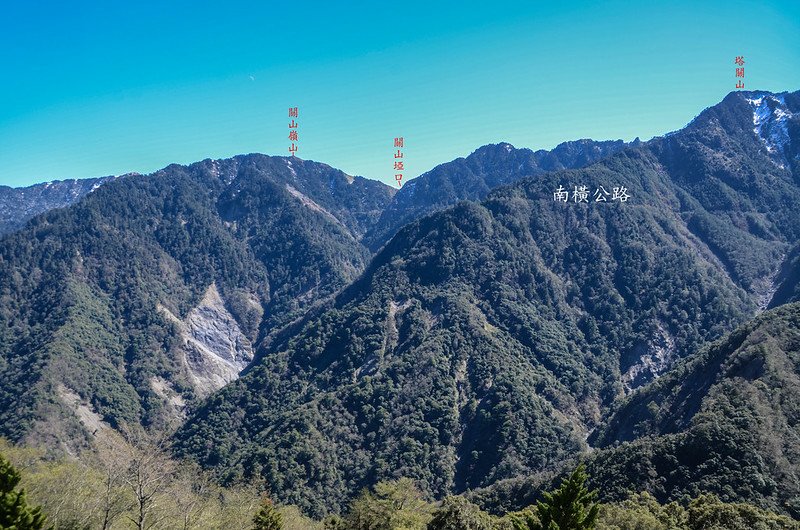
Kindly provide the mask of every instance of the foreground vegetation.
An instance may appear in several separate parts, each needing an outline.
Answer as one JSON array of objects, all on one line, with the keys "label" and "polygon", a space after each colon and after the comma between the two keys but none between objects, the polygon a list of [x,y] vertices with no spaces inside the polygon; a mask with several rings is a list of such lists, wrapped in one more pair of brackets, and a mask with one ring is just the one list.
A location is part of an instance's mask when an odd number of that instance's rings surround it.
[{"label": "foreground vegetation", "polygon": [[724,503],[712,495],[703,495],[683,505],[675,502],[663,506],[647,493],[634,494],[621,503],[597,503],[597,491],[588,489],[585,469],[582,464],[554,490],[543,493],[539,502],[521,511],[493,515],[461,496],[451,496],[438,503],[429,502],[409,478],[380,482],[354,499],[344,515],[331,514],[320,522],[304,516],[296,506],[275,506],[259,484],[225,488],[216,485],[197,467],[172,461],[157,441],[127,442],[83,460],[51,459],[40,450],[13,446],[0,440],[0,528],[13,530],[144,529],[369,530],[681,530],[719,529],[746,530],[800,529],[800,523],[745,503]]}]

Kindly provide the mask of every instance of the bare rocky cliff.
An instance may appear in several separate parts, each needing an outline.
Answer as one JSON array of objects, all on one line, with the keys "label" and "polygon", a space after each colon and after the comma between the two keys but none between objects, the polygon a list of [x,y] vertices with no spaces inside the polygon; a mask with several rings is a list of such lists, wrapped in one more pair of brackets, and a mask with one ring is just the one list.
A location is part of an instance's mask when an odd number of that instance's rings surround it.
[{"label": "bare rocky cliff", "polygon": [[190,380],[199,396],[205,396],[238,378],[239,374],[253,358],[252,344],[245,336],[234,318],[226,308],[215,284],[212,284],[199,304],[182,320],[163,307],[159,308],[178,326],[183,342],[181,352],[182,360]]}]

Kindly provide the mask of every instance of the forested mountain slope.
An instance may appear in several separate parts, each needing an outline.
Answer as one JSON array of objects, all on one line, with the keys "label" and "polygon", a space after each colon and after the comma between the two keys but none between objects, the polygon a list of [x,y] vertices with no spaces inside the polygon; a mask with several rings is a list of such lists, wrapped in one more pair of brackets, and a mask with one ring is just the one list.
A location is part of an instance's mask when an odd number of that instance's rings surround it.
[{"label": "forested mountain slope", "polygon": [[[764,313],[691,355],[657,380],[641,388],[617,404],[608,417],[588,439],[594,450],[580,457],[586,462],[593,484],[604,501],[624,499],[632,492],[648,491],[662,502],[683,501],[701,493],[712,493],[731,502],[747,502],[800,518],[800,369],[800,302],[793,302]],[[575,465],[576,458],[542,472],[500,481],[470,493],[471,499],[490,511],[501,512],[521,509],[535,502],[539,496]]]},{"label": "forested mountain slope", "polygon": [[[798,95],[738,92],[698,116],[686,129],[620,152],[585,169],[545,173],[495,191],[481,204],[465,203],[407,225],[378,253],[363,276],[325,307],[316,310],[264,347],[246,376],[212,396],[178,434],[178,450],[231,479],[254,474],[266,477],[277,497],[316,513],[337,507],[362,487],[384,477],[404,475],[416,478],[427,491],[437,496],[548,468],[587,449],[584,440],[627,389],[640,386],[698,348],[751,317],[770,302],[779,265],[800,231],[800,189],[796,175]],[[589,201],[573,202],[574,186],[588,186]],[[567,203],[553,200],[559,185],[570,192]],[[612,200],[611,190],[625,188],[629,201]],[[594,190],[609,190],[607,202],[594,202]]]},{"label": "forested mountain slope", "polygon": [[[225,160],[208,160],[186,167],[174,165],[152,175],[127,174],[122,185],[111,178],[55,182],[18,189],[0,188],[0,209],[7,219],[0,229],[17,230],[36,214],[75,203],[107,182],[113,186],[62,212],[53,212],[33,221],[31,226],[0,244],[3,300],[0,309],[6,324],[0,369],[7,379],[0,389],[8,418],[1,433],[16,439],[31,435],[50,444],[71,446],[100,420],[111,425],[181,419],[187,404],[232,380],[250,362],[257,342],[302,314],[313,303],[337,291],[362,271],[371,254],[360,242],[376,225],[396,191],[384,185],[301,159],[251,155]],[[622,142],[579,141],[562,145],[544,164],[587,163],[603,149],[622,147]],[[487,161],[483,170],[498,175],[503,172]],[[41,419],[61,417],[52,429]]]},{"label": "forested mountain slope", "polygon": [[791,303],[765,313],[683,363],[668,374],[626,399],[595,437],[597,445],[611,448],[600,451],[592,458],[595,480],[609,496],[622,497],[627,489],[648,490],[664,501],[707,490],[728,499],[744,500],[800,517],[800,303]]},{"label": "forested mountain slope", "polygon": [[324,164],[293,159],[250,155],[183,166],[173,165],[149,176],[131,176],[104,184],[75,205],[37,217],[24,228],[0,241],[0,435],[16,440],[43,441],[51,446],[80,447],[93,421],[103,420],[113,426],[128,423],[148,425],[182,417],[186,404],[232,380],[252,358],[254,345],[267,333],[303,313],[308,306],[345,285],[363,269],[370,254],[357,240],[370,227],[394,192],[383,184],[347,175]]}]

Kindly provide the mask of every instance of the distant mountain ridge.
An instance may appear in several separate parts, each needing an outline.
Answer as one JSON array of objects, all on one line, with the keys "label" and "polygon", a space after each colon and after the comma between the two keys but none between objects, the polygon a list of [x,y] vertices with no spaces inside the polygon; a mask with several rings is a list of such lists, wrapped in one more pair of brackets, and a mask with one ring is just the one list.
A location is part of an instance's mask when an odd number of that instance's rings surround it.
[{"label": "distant mountain ridge", "polygon": [[552,150],[518,149],[507,143],[492,144],[481,147],[465,158],[460,158],[440,165],[410,181],[400,189],[375,226],[365,237],[365,244],[374,251],[387,241],[404,225],[423,216],[450,206],[462,200],[483,200],[493,188],[549,171],[584,167],[627,147],[639,145],[638,138],[629,144],[621,140],[611,141],[597,141],[586,139],[561,143]]},{"label": "distant mountain ridge", "polygon": [[87,194],[93,191],[103,184],[118,177],[108,176],[104,177],[55,181],[16,188],[5,186],[0,186],[0,236],[21,228],[31,218],[52,209],[65,207],[75,203]]},{"label": "distant mountain ridge", "polygon": [[[596,141],[584,139],[560,144],[552,150],[516,149],[505,143],[483,146],[465,159],[459,159],[442,165],[410,181],[405,187],[409,190],[403,193],[381,213],[381,217],[363,237],[367,246],[375,250],[404,224],[418,217],[456,203],[460,200],[480,200],[496,186],[513,182],[520,178],[551,170],[582,167],[629,145],[621,140],[613,141]],[[47,182],[19,188],[0,186],[0,235],[19,229],[31,218],[52,209],[69,206],[104,183],[118,177],[102,177]],[[504,151],[511,160],[502,162]],[[465,167],[460,167],[462,161],[466,162]],[[470,175],[465,179],[465,171]],[[630,145],[636,145],[637,139]]]}]

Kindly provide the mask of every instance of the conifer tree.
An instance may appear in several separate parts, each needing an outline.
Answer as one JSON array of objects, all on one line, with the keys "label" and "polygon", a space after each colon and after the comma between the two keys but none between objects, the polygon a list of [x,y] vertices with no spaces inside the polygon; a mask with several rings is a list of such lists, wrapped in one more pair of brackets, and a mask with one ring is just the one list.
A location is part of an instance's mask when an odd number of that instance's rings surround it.
[{"label": "conifer tree", "polygon": [[533,525],[531,530],[590,530],[595,528],[598,516],[599,506],[595,501],[597,494],[596,490],[590,491],[586,485],[587,477],[584,464],[580,464],[569,477],[562,482],[559,488],[552,492],[544,493],[544,500],[537,503],[538,524]]},{"label": "conifer tree", "polygon": [[281,530],[283,527],[283,517],[275,508],[273,503],[270,499],[265,497],[259,510],[254,517],[253,522],[254,523],[253,530]]},{"label": "conifer tree", "polygon": [[45,517],[41,512],[41,507],[28,507],[24,489],[14,491],[21,479],[20,475],[7,459],[0,455],[0,528],[12,528],[16,530],[41,530],[45,522]]}]

